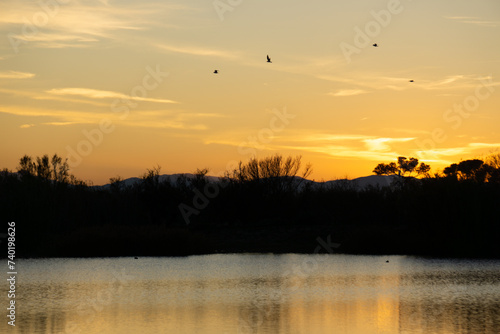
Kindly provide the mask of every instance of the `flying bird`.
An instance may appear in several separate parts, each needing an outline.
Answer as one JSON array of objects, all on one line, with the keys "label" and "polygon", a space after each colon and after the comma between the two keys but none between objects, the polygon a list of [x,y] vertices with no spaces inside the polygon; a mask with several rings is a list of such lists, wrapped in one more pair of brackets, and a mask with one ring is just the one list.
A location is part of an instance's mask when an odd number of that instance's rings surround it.
[{"label": "flying bird", "polygon": [[378,47],[378,45],[379,44],[375,43],[374,42],[373,47]]},{"label": "flying bird", "polygon": [[213,74],[214,72],[214,74],[218,74],[218,70],[214,70]]},{"label": "flying bird", "polygon": [[414,82],[414,80],[409,80],[409,82]]},{"label": "flying bird", "polygon": [[267,54],[267,61],[268,63],[272,63],[271,59]]}]

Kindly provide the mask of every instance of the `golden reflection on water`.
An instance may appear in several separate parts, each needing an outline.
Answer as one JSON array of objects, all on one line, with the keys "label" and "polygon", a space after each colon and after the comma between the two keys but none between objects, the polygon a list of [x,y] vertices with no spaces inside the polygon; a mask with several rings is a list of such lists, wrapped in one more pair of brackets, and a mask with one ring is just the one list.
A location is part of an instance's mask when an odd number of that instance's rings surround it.
[{"label": "golden reflection on water", "polygon": [[[161,333],[338,333],[355,334],[378,333],[436,333],[441,334],[500,333],[500,295],[498,277],[500,270],[500,262],[437,261],[402,257],[373,257],[330,255],[214,255],[185,258],[147,258],[136,261],[129,259],[73,259],[23,260],[23,271],[19,275],[19,289],[16,327],[7,329],[13,333],[86,333],[90,334]],[[386,258],[390,258],[390,264],[385,263]]]}]

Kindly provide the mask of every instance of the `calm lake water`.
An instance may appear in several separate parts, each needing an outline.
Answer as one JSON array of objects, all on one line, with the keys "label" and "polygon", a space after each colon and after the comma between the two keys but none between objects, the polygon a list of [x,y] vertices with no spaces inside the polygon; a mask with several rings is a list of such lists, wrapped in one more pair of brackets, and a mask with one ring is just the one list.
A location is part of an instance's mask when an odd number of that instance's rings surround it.
[{"label": "calm lake water", "polygon": [[[69,333],[102,334],[147,333],[259,333],[263,334],[290,333],[347,333],[351,334],[390,333],[500,333],[500,261],[437,260],[398,256],[298,255],[292,254],[278,255],[231,254],[168,258],[33,259],[19,260],[16,300],[16,327],[8,326],[5,314],[0,327],[2,333]],[[2,293],[3,305],[7,305],[6,293]]]}]

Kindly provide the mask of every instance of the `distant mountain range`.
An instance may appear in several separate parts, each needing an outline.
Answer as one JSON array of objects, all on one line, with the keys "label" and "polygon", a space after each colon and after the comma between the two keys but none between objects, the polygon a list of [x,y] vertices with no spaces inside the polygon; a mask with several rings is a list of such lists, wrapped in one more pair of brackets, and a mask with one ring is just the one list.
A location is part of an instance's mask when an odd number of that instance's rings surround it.
[{"label": "distant mountain range", "polygon": [[[397,176],[393,175],[387,176],[372,175],[368,176],[352,179],[340,179],[322,182],[300,178],[296,176],[297,182],[302,182],[302,187],[306,185],[311,185],[314,187],[319,187],[323,186],[328,187],[333,187],[354,188],[361,190],[369,186],[378,187],[383,187],[390,186],[392,182]],[[179,174],[165,174],[159,176],[159,182],[168,182],[174,187],[178,182],[179,178],[184,177],[188,181],[197,177],[193,174],[189,173]],[[142,179],[137,177],[133,177],[122,180],[121,187],[126,188],[142,182]],[[220,182],[221,177],[211,176],[204,176],[210,182]],[[105,190],[110,188],[110,184],[107,184],[99,186],[94,186],[94,188]]]}]

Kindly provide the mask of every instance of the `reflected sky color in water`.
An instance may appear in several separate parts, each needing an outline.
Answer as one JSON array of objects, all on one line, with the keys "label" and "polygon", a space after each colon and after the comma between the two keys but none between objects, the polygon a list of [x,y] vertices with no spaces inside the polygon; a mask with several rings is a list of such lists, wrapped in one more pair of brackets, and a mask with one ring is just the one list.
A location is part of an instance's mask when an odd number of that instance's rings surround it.
[{"label": "reflected sky color in water", "polygon": [[[12,333],[214,333],[364,333],[500,333],[500,261],[434,260],[392,256],[388,257],[333,255],[241,255],[212,255],[177,258],[45,259],[19,261],[16,328],[7,328]],[[7,326],[5,320],[0,329]],[[2,300],[6,306],[6,296]]]}]

